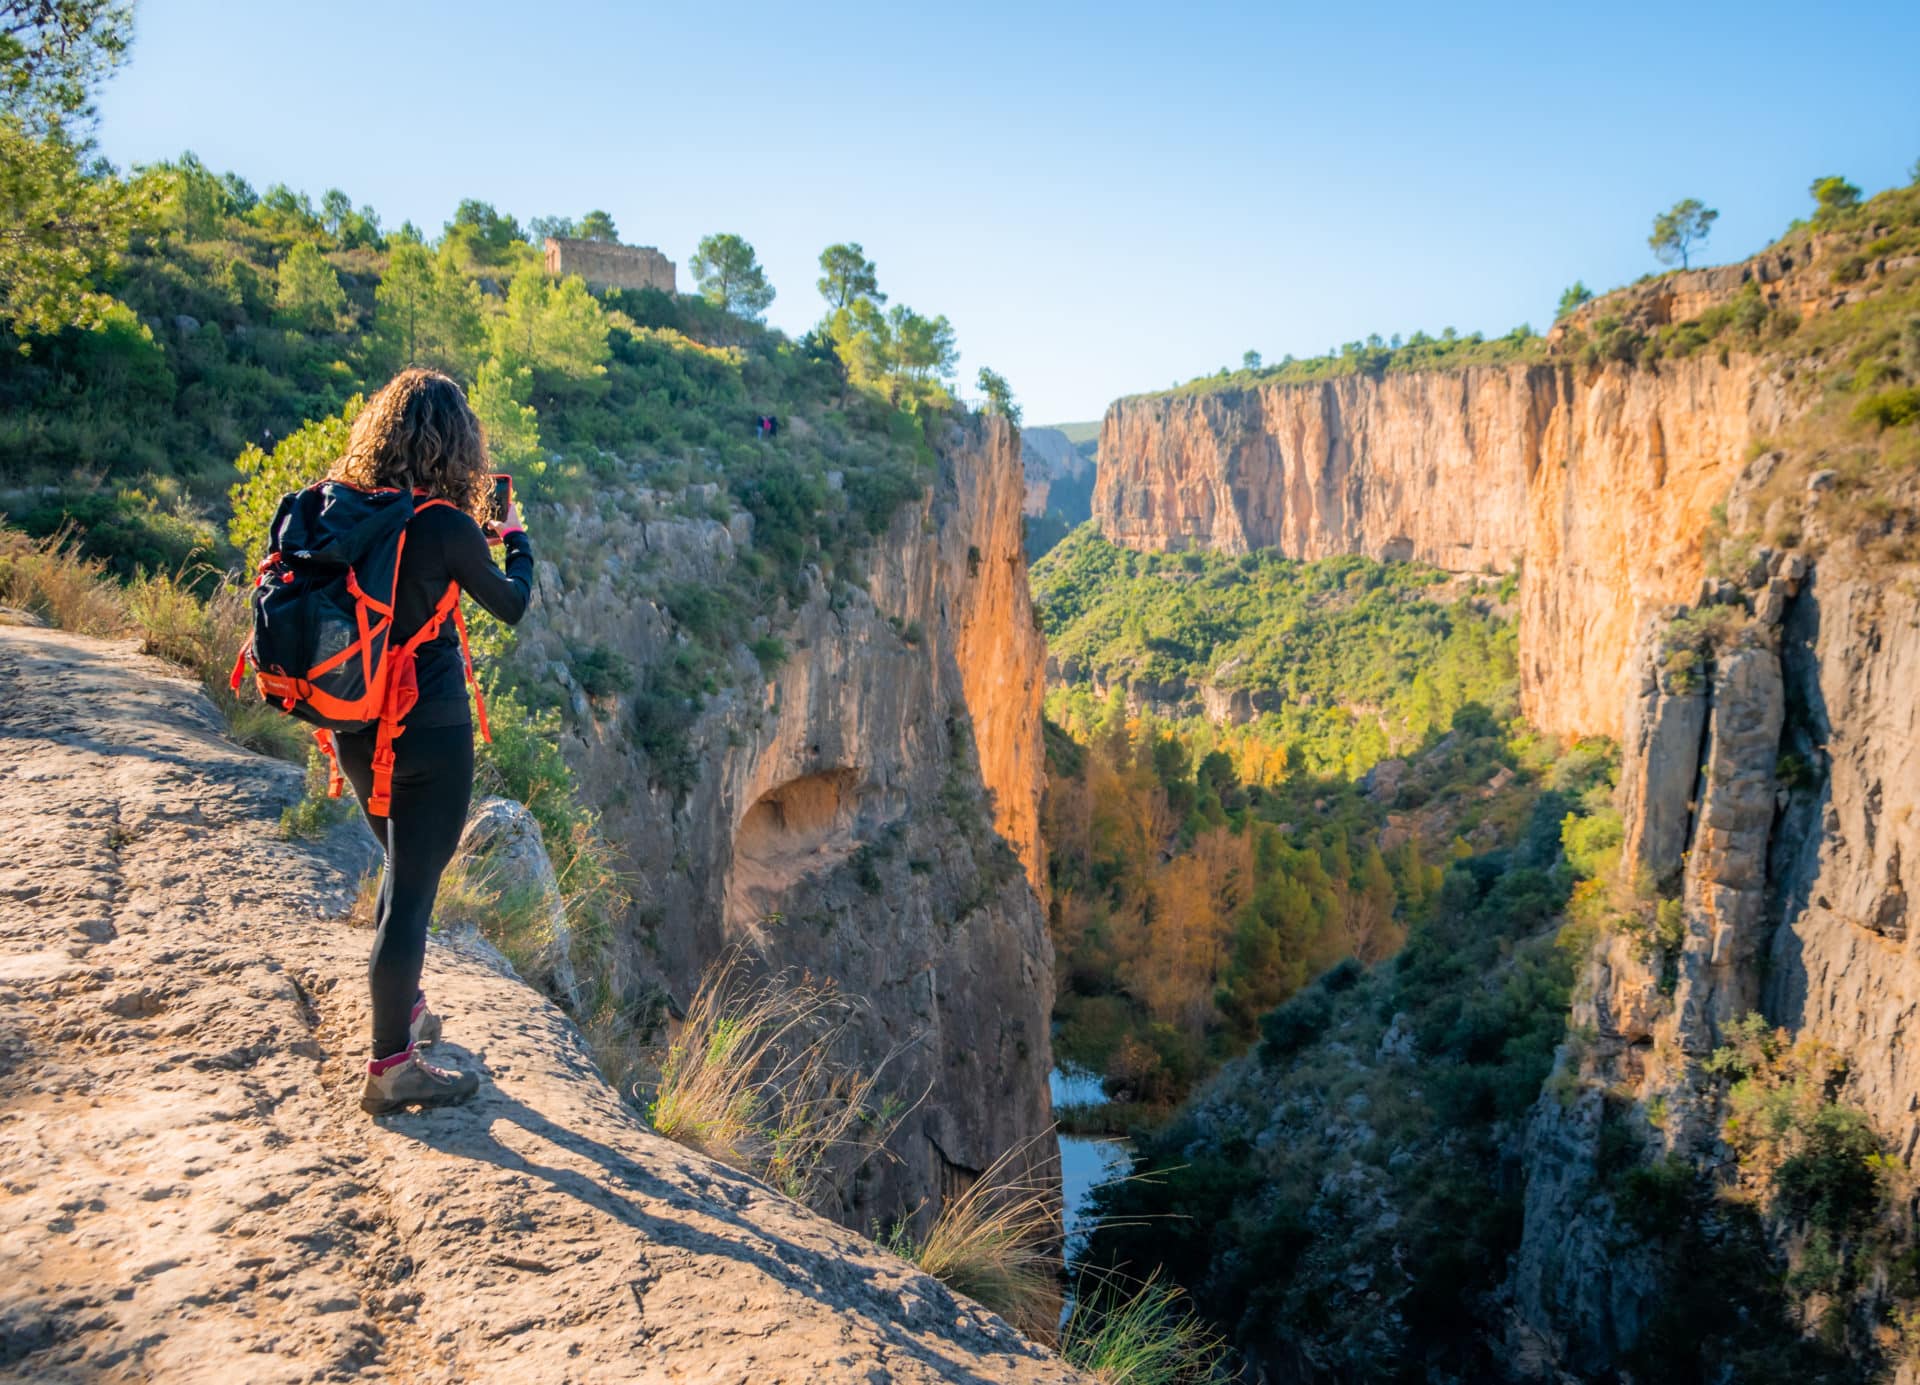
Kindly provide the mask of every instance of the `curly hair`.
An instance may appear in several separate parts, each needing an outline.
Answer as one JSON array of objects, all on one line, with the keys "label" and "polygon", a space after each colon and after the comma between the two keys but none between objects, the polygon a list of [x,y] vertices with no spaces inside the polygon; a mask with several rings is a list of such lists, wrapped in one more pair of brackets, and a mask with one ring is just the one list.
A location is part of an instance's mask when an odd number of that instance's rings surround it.
[{"label": "curly hair", "polygon": [[407,488],[450,501],[479,521],[486,519],[492,483],[484,430],[457,383],[443,372],[409,367],[395,376],[369,400],[352,424],[347,450],[328,475],[358,486]]}]

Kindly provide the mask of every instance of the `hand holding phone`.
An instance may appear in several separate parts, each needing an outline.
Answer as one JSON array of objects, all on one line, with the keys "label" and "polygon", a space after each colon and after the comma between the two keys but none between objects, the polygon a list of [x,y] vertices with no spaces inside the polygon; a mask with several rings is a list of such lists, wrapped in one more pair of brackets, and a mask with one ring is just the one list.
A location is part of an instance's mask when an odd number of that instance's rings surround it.
[{"label": "hand holding phone", "polygon": [[501,542],[504,533],[522,528],[515,497],[512,477],[504,472],[493,475],[493,488],[489,503],[488,521],[484,527],[490,542]]}]

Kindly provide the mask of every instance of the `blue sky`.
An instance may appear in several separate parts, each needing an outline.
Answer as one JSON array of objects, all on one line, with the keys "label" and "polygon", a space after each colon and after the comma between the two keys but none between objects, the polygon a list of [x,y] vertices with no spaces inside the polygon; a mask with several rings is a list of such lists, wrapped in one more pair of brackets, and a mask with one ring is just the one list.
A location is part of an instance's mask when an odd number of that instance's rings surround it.
[{"label": "blue sky", "polygon": [[735,230],[755,243],[779,293],[769,320],[797,332],[819,317],[816,254],[832,240],[862,241],[894,300],[950,316],[959,337],[964,382],[984,363],[1008,375],[1032,422],[1096,418],[1110,399],[1238,362],[1242,350],[1308,355],[1370,332],[1544,328],[1566,283],[1613,286],[1657,267],[1644,243],[1652,213],[1691,195],[1721,210],[1707,257],[1730,260],[1760,247],[1806,210],[1813,176],[1840,172],[1871,192],[1902,181],[1920,153],[1920,4],[1294,4],[654,5],[140,0],[132,59],[102,93],[101,147],[123,165],[195,150],[210,166],[319,193],[337,185],[384,217],[436,231],[465,195],[523,217],[607,208],[628,242],[659,245],[682,269],[703,233]]}]

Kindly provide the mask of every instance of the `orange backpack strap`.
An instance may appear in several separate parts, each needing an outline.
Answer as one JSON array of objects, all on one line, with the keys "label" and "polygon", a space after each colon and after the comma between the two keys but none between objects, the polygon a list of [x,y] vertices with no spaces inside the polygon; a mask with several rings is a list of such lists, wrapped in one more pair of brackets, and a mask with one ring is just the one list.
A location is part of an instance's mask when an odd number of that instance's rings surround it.
[{"label": "orange backpack strap", "polygon": [[466,680],[473,695],[482,741],[491,744],[490,730],[484,699],[474,669],[464,616],[456,594],[452,612],[459,638]]},{"label": "orange backpack strap", "polygon": [[[377,816],[388,816],[394,760],[393,741],[404,732],[403,720],[416,699],[408,698],[402,706],[402,689],[411,686],[418,648],[437,636],[450,615],[459,633],[465,674],[478,702],[480,696],[469,653],[464,622],[460,609],[460,587],[451,581],[430,617],[391,659],[389,669],[390,681],[378,727],[372,764],[373,780],[366,811]],[[490,741],[483,702],[479,714],[483,735]]]},{"label": "orange backpack strap", "polygon": [[324,728],[317,728],[313,733],[315,741],[328,759],[329,767],[328,798],[340,798],[344,787],[344,777],[341,769],[336,745],[332,731]]}]

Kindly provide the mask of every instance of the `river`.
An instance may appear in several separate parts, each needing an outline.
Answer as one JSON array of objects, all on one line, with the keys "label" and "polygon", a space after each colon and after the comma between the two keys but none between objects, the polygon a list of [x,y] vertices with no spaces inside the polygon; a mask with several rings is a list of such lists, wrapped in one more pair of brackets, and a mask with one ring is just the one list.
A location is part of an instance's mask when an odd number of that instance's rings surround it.
[{"label": "river", "polygon": [[[1067,1256],[1070,1260],[1083,1246],[1086,1234],[1091,1230],[1090,1210],[1085,1204],[1093,1188],[1127,1174],[1132,1147],[1126,1139],[1063,1135],[1058,1136]],[[1099,1078],[1055,1069],[1050,1073],[1050,1088],[1054,1105],[1096,1103],[1104,1099]]]}]

